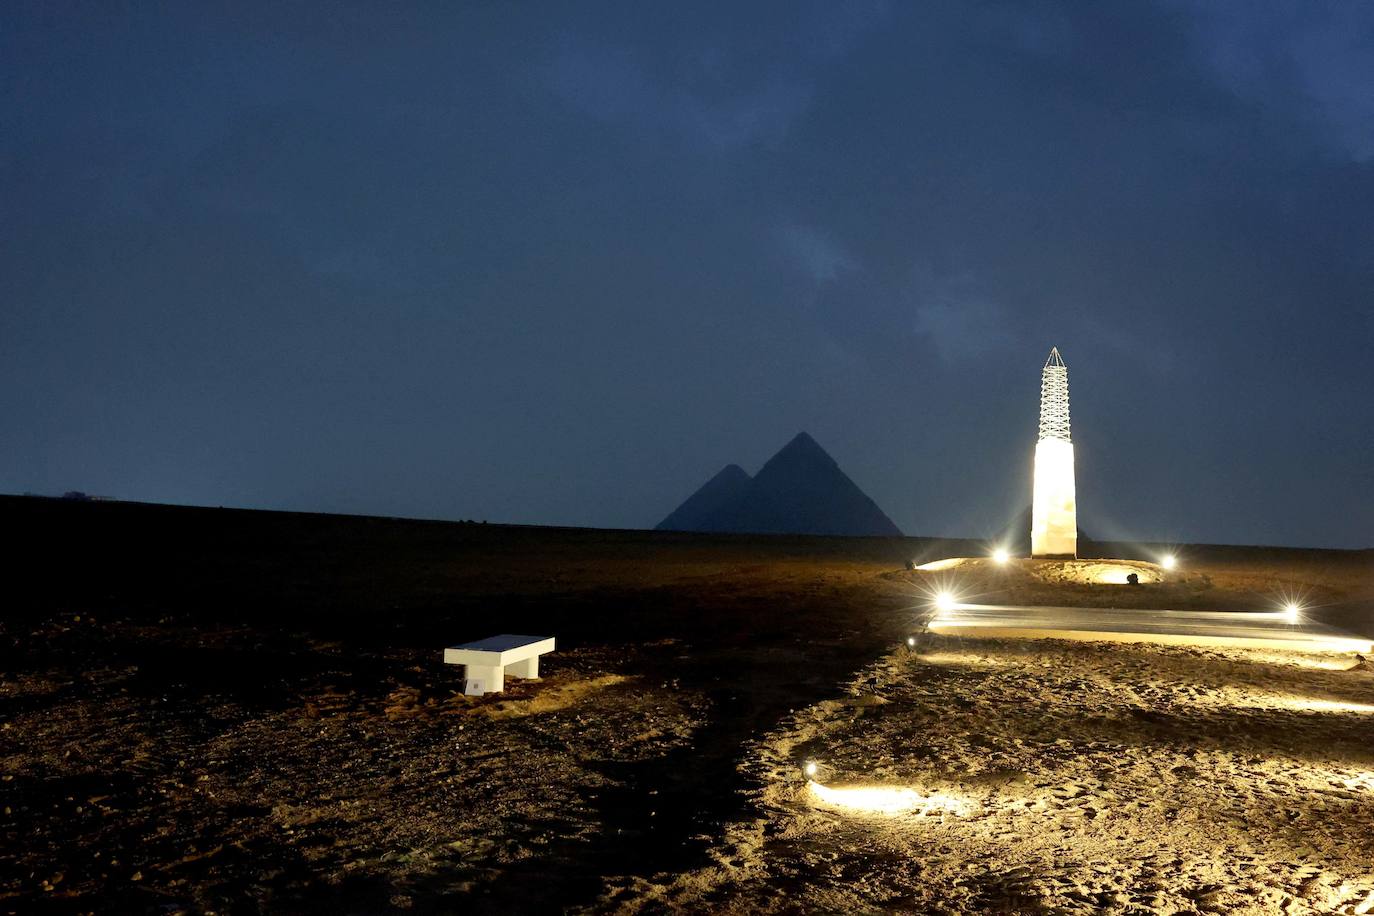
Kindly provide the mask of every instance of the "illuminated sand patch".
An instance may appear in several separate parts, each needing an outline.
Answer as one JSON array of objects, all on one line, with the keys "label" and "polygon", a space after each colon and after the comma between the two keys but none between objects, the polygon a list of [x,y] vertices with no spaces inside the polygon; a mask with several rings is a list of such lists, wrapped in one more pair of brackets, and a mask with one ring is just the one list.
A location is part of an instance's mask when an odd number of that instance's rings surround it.
[{"label": "illuminated sand patch", "polygon": [[494,719],[511,719],[559,711],[570,707],[597,692],[626,682],[628,677],[613,674],[563,681],[557,678],[545,678],[538,691],[527,697],[508,696],[496,702],[481,702],[476,698],[456,694],[448,703],[462,713]]},{"label": "illuminated sand patch", "polygon": [[1135,574],[1140,584],[1148,584],[1161,581],[1161,576],[1153,569],[1142,564],[1100,563],[1093,563],[1078,566],[1076,571],[1083,580],[1097,584],[1129,585],[1128,576]]},{"label": "illuminated sand patch", "polygon": [[1328,655],[1258,650],[1252,650],[1246,654],[1249,659],[1271,665],[1332,671],[1347,671],[1360,665],[1360,661],[1353,653]]},{"label": "illuminated sand patch", "polygon": [[1246,696],[1239,700],[1236,705],[1249,708],[1268,709],[1281,709],[1301,712],[1374,714],[1374,703],[1285,695],[1259,693]]},{"label": "illuminated sand patch", "polygon": [[914,567],[918,572],[948,572],[953,570],[1005,574],[1018,571],[1029,574],[1048,584],[1129,585],[1128,576],[1135,574],[1138,584],[1152,584],[1165,581],[1166,572],[1160,565],[1142,560],[1101,559],[1059,560],[1036,558],[1012,557],[999,547],[988,556],[978,557],[951,557],[934,560]]},{"label": "illuminated sand patch", "polygon": [[1327,780],[1331,782],[1338,782],[1349,789],[1374,792],[1374,769],[1349,776],[1342,774],[1335,774]]},{"label": "illuminated sand patch", "polygon": [[[1228,710],[1247,711],[1269,711],[1337,715],[1374,715],[1374,701],[1341,699],[1275,692],[1243,687],[1227,686],[1209,690],[1193,689],[1189,691],[1186,707],[1189,711],[1206,711],[1209,715]],[[1155,695],[1169,694],[1185,686],[1177,682],[1147,684],[1149,692]]]},{"label": "illuminated sand patch", "polygon": [[925,563],[914,567],[920,571],[943,571],[957,568],[976,561],[972,558],[946,558]]},{"label": "illuminated sand patch", "polygon": [[1080,559],[1076,560],[1034,560],[1027,562],[1026,568],[1041,581],[1051,584],[1114,585],[1129,586],[1128,576],[1135,574],[1140,585],[1154,584],[1165,580],[1165,572],[1159,565],[1141,560],[1105,559]]},{"label": "illuminated sand patch", "polygon": [[910,787],[874,786],[828,786],[811,780],[808,785],[813,796],[823,804],[861,814],[888,815],[949,813],[963,815],[971,810],[969,803],[962,799],[943,793],[923,794]]},{"label": "illuminated sand patch", "polygon": [[[738,912],[940,912],[965,916],[985,912],[1374,913],[1374,764],[1368,750],[1374,678],[1313,667],[1256,663],[1249,651],[1063,642],[978,641],[932,636],[925,652],[896,651],[855,674],[849,690],[853,703],[826,700],[795,711],[745,752],[744,769],[758,778],[760,812],[732,824],[712,853],[721,864],[686,875],[661,899],[677,909],[703,911],[727,898]],[[821,764],[812,783],[798,778],[811,760],[833,761],[843,769],[832,779]]]},{"label": "illuminated sand patch", "polygon": [[931,665],[981,669],[989,669],[1006,668],[1016,663],[1011,660],[1003,658],[967,652],[923,652],[914,656],[923,663]]},{"label": "illuminated sand patch", "polygon": [[1374,647],[1374,641],[1308,620],[1293,625],[1285,614],[1273,612],[1237,612],[996,605],[979,605],[964,603],[941,609],[928,626],[932,633],[984,638],[1057,639],[1080,641],[1137,642],[1196,647],[1281,650],[1299,652],[1368,654]]}]

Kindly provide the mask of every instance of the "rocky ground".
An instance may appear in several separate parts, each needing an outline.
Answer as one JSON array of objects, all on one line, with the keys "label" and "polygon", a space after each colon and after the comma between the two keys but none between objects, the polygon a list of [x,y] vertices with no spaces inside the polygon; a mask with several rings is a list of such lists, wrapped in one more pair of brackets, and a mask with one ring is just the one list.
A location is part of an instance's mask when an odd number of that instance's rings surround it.
[{"label": "rocky ground", "polygon": [[[715,538],[0,500],[11,530],[26,530],[0,634],[0,912],[777,911],[1361,911],[1373,907],[1374,691],[1368,669],[1344,661],[1097,644],[963,642],[927,636],[908,651],[931,588],[951,582],[993,601],[1238,607],[1299,591],[1336,622],[1374,630],[1370,553],[1192,548],[1186,568],[1128,592],[1052,568],[906,570],[917,562],[982,550],[984,545],[899,539]],[[457,670],[439,663],[442,645],[502,632],[554,633],[561,643],[537,682],[511,681],[502,695],[463,697]],[[820,762],[818,790],[801,773],[806,759]]]}]

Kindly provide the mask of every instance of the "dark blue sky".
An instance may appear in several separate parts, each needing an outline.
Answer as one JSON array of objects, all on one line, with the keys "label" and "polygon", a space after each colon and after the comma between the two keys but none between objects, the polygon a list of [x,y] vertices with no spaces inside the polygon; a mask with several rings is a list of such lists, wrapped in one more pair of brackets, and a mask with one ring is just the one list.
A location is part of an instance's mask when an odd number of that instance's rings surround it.
[{"label": "dark blue sky", "polygon": [[1082,523],[1092,534],[1166,540],[1374,546],[1374,9],[1368,5],[1161,3],[412,4],[118,4],[10,3],[0,32],[0,491],[86,490],[140,500],[601,526],[649,527],[728,461],[753,471],[801,428],[810,432],[907,533],[987,536],[1028,503],[1040,364],[1056,344],[1070,366]]}]

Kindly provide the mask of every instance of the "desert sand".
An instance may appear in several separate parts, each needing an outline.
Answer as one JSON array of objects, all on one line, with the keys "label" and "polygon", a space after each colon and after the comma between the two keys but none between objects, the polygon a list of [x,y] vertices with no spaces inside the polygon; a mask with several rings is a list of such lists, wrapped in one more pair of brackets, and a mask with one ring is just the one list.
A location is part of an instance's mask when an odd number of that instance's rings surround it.
[{"label": "desert sand", "polygon": [[[740,768],[752,785],[752,815],[733,824],[711,852],[714,864],[663,884],[637,882],[619,899],[624,905],[747,912],[792,911],[1235,913],[1363,913],[1374,909],[1374,679],[1366,666],[1347,670],[1339,659],[1317,667],[1311,657],[1057,642],[959,641],[933,637],[911,651],[897,650],[858,674],[844,697],[809,705],[753,743]],[[799,768],[811,759],[820,763],[817,788]]]},{"label": "desert sand", "polygon": [[[1374,906],[1374,674],[1356,659],[1169,647],[956,639],[920,633],[923,596],[938,576],[1001,602],[1101,606],[1104,587],[1116,606],[1246,609],[1279,593],[1302,594],[1324,620],[1374,634],[1374,557],[1368,552],[1186,547],[1179,574],[1132,589],[1023,570],[906,570],[907,562],[977,554],[985,545],[912,539],[764,538],[567,530],[6,499],[5,516],[26,538],[0,634],[0,912],[754,911],[1065,912],[1364,912]],[[459,670],[440,664],[441,647],[498,632],[550,633],[560,640],[537,682],[512,681],[500,695],[463,697]],[[821,763],[818,791],[801,772],[807,759]]]}]

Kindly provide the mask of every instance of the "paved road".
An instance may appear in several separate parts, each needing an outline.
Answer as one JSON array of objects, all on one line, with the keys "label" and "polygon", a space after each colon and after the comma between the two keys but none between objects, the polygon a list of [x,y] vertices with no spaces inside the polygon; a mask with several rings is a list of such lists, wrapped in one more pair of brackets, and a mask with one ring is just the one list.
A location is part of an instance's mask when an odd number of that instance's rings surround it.
[{"label": "paved road", "polygon": [[1374,640],[1374,600],[1356,600],[1332,605],[1314,610],[1313,616],[1330,625]]}]

